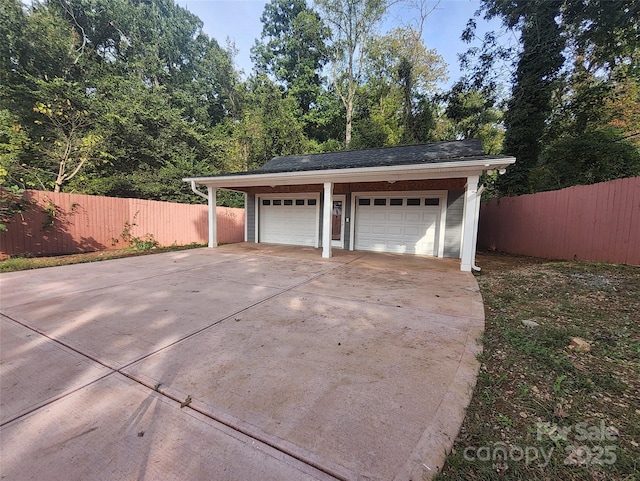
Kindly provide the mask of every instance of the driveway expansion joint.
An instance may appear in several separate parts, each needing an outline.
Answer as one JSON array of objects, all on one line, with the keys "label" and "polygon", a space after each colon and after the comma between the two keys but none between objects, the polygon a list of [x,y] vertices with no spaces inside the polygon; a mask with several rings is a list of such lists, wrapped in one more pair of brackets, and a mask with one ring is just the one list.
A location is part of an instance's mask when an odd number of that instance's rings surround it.
[{"label": "driveway expansion joint", "polygon": [[[249,445],[254,443],[315,479],[331,478],[342,480],[421,479],[429,473],[416,470],[441,467],[444,447],[456,433],[450,427],[475,379],[474,364],[479,325],[476,314],[464,316],[477,310],[477,288],[433,304],[421,299],[421,282],[453,282],[452,286],[469,285],[455,273],[430,277],[424,273],[408,284],[407,277],[438,262],[351,252],[334,264],[281,256],[294,264],[290,270],[281,271],[282,263],[244,258],[250,268],[230,273],[230,277],[244,276],[244,282],[259,271],[251,289],[240,286],[225,290],[225,276],[212,278],[211,267],[226,265],[221,271],[239,268],[232,261],[210,262],[118,283],[123,286],[158,279],[134,294],[129,286],[83,299],[81,294],[112,288],[110,276],[103,280],[110,284],[79,292],[77,279],[69,276],[69,284],[52,284],[50,305],[18,304],[26,309],[8,308],[8,321],[31,331],[56,344],[105,369],[94,381],[76,377],[74,388],[1,424],[11,432],[48,418],[57,408],[44,409],[55,402],[68,406],[88,397],[78,391],[103,392],[108,386],[125,383],[143,398],[161,400],[175,412],[182,412]],[[275,351],[262,351],[247,332],[268,322]],[[196,290],[201,283],[212,282],[205,296],[190,294],[197,291],[173,289],[181,279]],[[231,376],[217,376],[207,384],[218,363],[232,361]],[[62,310],[61,286],[82,300]],[[442,303],[459,301],[474,300],[454,312],[438,311]],[[156,308],[157,302],[170,302],[181,314],[162,315],[164,306]],[[295,335],[317,352],[315,358],[307,348],[295,351]],[[95,299],[107,310],[96,315],[86,307]],[[344,296],[346,284],[362,289],[359,297]],[[291,369],[263,371],[257,365],[275,366],[290,363]],[[365,259],[358,266],[356,280],[348,275],[349,264]],[[134,263],[134,270],[164,265],[163,263]],[[136,311],[119,302],[136,302],[148,293]],[[301,318],[312,322],[290,329],[289,323]],[[411,307],[418,298],[419,302],[400,317],[392,308]],[[367,290],[380,293],[380,301],[366,299]],[[14,291],[16,297],[36,284],[31,282]],[[263,381],[246,385],[240,374]],[[347,353],[343,335],[352,336],[352,345]],[[294,285],[267,288],[266,283],[278,284],[294,281]],[[208,278],[192,280],[206,266]],[[260,342],[266,333],[257,329],[253,335]],[[235,324],[240,315],[252,325]],[[287,399],[283,390],[290,385],[293,394]],[[246,347],[234,352],[236,339]],[[364,348],[347,358],[358,343]],[[207,355],[195,357],[191,356],[194,348]],[[246,395],[258,397],[245,406]],[[130,322],[130,329],[120,329],[121,322]],[[180,292],[185,296],[181,304],[175,303]],[[74,312],[85,312],[84,317],[76,320]],[[435,413],[421,406],[432,403]],[[402,401],[402,414],[393,410]],[[138,401],[126,407],[139,409]],[[150,297],[160,288],[163,295]],[[71,321],[79,323],[62,330]],[[95,333],[106,338],[89,338]],[[337,285],[332,275],[343,281]],[[128,289],[129,295],[116,297]],[[111,377],[107,384],[97,383]]]},{"label": "driveway expansion joint", "polygon": [[145,359],[196,336],[201,333],[226,321],[232,320],[236,320],[238,315],[260,305],[309,283],[325,275],[351,263],[363,257],[359,256],[343,264],[339,264],[326,271],[316,274],[297,284],[283,288],[279,291],[267,297],[257,301],[224,317],[202,327],[174,341],[127,363],[119,367],[118,370],[127,368]]}]

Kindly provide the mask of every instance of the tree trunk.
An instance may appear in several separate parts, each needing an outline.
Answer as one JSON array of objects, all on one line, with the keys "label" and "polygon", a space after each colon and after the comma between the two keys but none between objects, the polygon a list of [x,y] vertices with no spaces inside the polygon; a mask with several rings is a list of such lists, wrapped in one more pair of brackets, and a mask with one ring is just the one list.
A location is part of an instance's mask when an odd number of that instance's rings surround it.
[{"label": "tree trunk", "polygon": [[352,128],[353,106],[353,100],[348,100],[346,107],[346,119],[345,142],[345,147],[348,148],[351,142],[352,132]]}]

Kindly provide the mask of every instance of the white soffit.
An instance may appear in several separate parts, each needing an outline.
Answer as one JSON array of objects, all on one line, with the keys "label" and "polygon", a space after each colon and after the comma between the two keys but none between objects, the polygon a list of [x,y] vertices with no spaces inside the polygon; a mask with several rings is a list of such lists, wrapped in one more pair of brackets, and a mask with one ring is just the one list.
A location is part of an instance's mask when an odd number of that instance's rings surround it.
[{"label": "white soffit", "polygon": [[340,183],[353,182],[397,181],[406,180],[455,178],[479,175],[485,170],[506,168],[517,160],[513,157],[488,159],[469,161],[459,161],[414,165],[383,166],[360,168],[355,168],[269,173],[258,173],[242,175],[228,175],[208,177],[191,177],[182,179],[187,182],[193,181],[198,184],[221,188],[307,184],[320,184],[326,182]]}]

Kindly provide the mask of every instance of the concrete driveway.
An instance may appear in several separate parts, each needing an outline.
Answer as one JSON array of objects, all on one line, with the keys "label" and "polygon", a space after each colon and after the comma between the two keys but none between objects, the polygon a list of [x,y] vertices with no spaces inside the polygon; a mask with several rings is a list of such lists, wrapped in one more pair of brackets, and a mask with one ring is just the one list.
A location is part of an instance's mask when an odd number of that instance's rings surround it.
[{"label": "concrete driveway", "polygon": [[439,468],[460,427],[479,366],[476,357],[484,324],[483,304],[473,275],[459,271],[459,261],[395,255],[334,251],[335,257],[324,261],[316,249],[249,244],[232,245],[0,275],[1,350],[0,405],[1,479],[164,480],[428,480]]}]

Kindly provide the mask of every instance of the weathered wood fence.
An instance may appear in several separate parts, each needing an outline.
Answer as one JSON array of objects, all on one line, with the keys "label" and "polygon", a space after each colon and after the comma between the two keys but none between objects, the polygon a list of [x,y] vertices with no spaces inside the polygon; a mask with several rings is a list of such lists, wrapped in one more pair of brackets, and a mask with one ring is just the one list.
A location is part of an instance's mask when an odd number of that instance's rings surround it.
[{"label": "weathered wood fence", "polygon": [[[32,202],[31,208],[23,214],[17,214],[8,226],[8,232],[0,232],[0,255],[4,256],[27,253],[36,255],[73,253],[122,248],[128,246],[126,239],[128,234],[132,237],[143,239],[150,235],[162,246],[208,242],[207,206],[143,200],[36,191],[25,191],[25,198]],[[244,238],[244,209],[217,207],[217,227],[218,243],[242,242]]]},{"label": "weathered wood fence", "polygon": [[481,204],[478,239],[478,247],[516,254],[554,259],[582,260],[640,265],[640,176],[585,186],[576,186],[560,190],[520,196],[494,199]]}]

